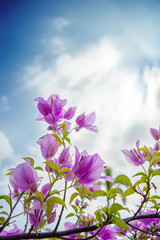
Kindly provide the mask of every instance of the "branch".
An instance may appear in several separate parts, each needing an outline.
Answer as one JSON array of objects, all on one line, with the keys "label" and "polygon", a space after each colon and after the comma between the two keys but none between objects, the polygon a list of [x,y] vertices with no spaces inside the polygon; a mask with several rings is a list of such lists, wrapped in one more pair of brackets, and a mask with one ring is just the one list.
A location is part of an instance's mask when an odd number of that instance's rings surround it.
[{"label": "branch", "polygon": [[[55,228],[53,232],[56,232],[60,223],[60,219],[61,220],[64,209],[64,206],[62,206],[61,210],[58,221]],[[66,193],[67,185],[67,181],[65,181],[65,188],[64,193],[63,200],[65,203]]]},{"label": "branch", "polygon": [[2,227],[0,227],[0,234],[4,228],[9,224],[9,220],[11,219],[12,214],[18,203],[23,195],[25,191],[23,191],[20,195],[17,201],[13,207],[13,209],[11,206],[11,210],[9,215]]},{"label": "branch", "polygon": [[[73,234],[75,234],[83,232],[90,232],[95,230],[99,228],[98,227],[94,225],[90,225],[92,226],[76,228],[68,230],[63,231],[51,232],[33,233],[30,234],[26,233],[17,234],[5,236],[0,236],[0,240],[13,240],[18,239],[16,240],[25,239],[32,239],[30,238],[39,239],[47,238],[58,237],[56,238],[66,236]],[[158,214],[152,214],[148,215],[139,215],[132,219],[132,217],[122,219],[126,222],[127,223],[128,223],[135,220],[146,219],[156,218],[160,218],[160,215]],[[107,223],[110,224],[112,224],[112,222]]]}]

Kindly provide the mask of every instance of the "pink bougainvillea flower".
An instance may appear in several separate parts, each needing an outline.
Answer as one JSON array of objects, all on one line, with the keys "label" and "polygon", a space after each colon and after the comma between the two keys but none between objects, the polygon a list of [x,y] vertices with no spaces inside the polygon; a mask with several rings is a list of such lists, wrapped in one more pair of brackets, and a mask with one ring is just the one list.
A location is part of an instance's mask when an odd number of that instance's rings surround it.
[{"label": "pink bougainvillea flower", "polygon": [[150,131],[151,135],[156,141],[160,139],[160,130],[154,129],[155,128],[150,128]]},{"label": "pink bougainvillea flower", "polygon": [[58,161],[57,161],[60,166],[60,167],[64,167],[71,168],[72,164],[72,158],[69,152],[69,146],[68,148],[64,148],[61,153],[58,159]]},{"label": "pink bougainvillea flower", "polygon": [[44,197],[46,197],[50,188],[51,184],[50,183],[46,183],[41,189],[41,191],[44,195]]},{"label": "pink bougainvillea flower", "polygon": [[70,108],[65,112],[64,117],[65,119],[69,120],[73,118],[75,114],[76,110],[76,107],[72,107]]},{"label": "pink bougainvillea flower", "polygon": [[17,186],[20,190],[25,191],[30,190],[31,192],[35,192],[37,191],[38,181],[38,176],[36,171],[30,164],[30,160],[28,159],[26,159],[26,162],[22,164],[20,164],[15,168],[10,169],[12,173],[12,176],[10,178],[10,182],[14,189],[16,187],[15,191],[16,190],[17,192]]},{"label": "pink bougainvillea flower", "polygon": [[[76,223],[66,222],[64,225],[65,229],[67,230],[74,229],[76,227]],[[66,236],[66,240],[68,238],[70,238],[76,239],[77,238],[77,234],[73,234]]]},{"label": "pink bougainvillea flower", "polygon": [[36,142],[40,145],[40,146],[42,154],[45,159],[53,157],[56,153],[59,147],[59,145],[56,139],[53,135],[49,134],[46,135],[41,139]]},{"label": "pink bougainvillea flower", "polygon": [[66,104],[67,102],[66,98],[65,100],[60,99],[59,95],[53,94],[46,101],[42,98],[39,97],[34,100],[38,101],[38,108],[40,112],[40,113],[36,119],[37,120],[42,120],[47,122],[47,123],[55,125],[56,123],[61,121],[64,117],[65,111],[63,108]]},{"label": "pink bougainvillea flower", "polygon": [[47,220],[48,223],[50,224],[54,222],[56,218],[56,210],[54,210],[51,214]]},{"label": "pink bougainvillea flower", "polygon": [[[114,228],[108,225],[106,227],[105,225],[99,233],[98,232],[98,239],[100,240],[115,240],[117,239],[116,235],[117,237],[117,234],[114,229]],[[92,238],[95,240],[97,239],[97,238]]]},{"label": "pink bougainvillea flower", "polygon": [[95,112],[90,113],[92,114],[85,115],[85,113],[82,114],[77,117],[76,120],[77,125],[76,130],[78,131],[83,128],[87,128],[86,129],[91,131],[98,132],[98,128],[94,125],[92,124],[95,122],[95,118],[96,118]]},{"label": "pink bougainvillea flower", "polygon": [[43,206],[41,202],[37,200],[35,200],[32,208],[30,212],[29,213],[29,217],[31,225],[35,225],[33,226],[37,229],[39,225],[45,216],[44,210]]},{"label": "pink bougainvillea flower", "polygon": [[100,157],[98,154],[90,155],[85,151],[84,151],[81,153],[79,153],[78,149],[75,145],[75,162],[73,166],[72,170],[74,173],[79,179],[78,183],[81,185],[85,184],[86,185],[90,185],[97,181],[100,178],[104,168],[102,159]]},{"label": "pink bougainvillea flower", "polygon": [[121,151],[124,155],[124,156],[128,162],[135,166],[139,166],[143,164],[144,162],[144,157],[142,153],[141,153],[139,149],[139,145],[140,141],[138,140],[136,143],[137,150],[135,149],[129,151],[125,149],[121,150]]},{"label": "pink bougainvillea flower", "polygon": [[1,235],[5,236],[10,235],[19,234],[23,232],[23,230],[19,229],[15,223],[14,225],[14,229],[8,230],[10,231],[2,230],[2,232],[0,234]]},{"label": "pink bougainvillea flower", "polygon": [[160,146],[159,142],[156,142],[154,146],[154,151],[159,151],[160,150]]},{"label": "pink bougainvillea flower", "polygon": [[102,179],[111,183],[114,184],[114,181],[112,177],[110,176],[101,176],[100,179]]},{"label": "pink bougainvillea flower", "polygon": [[51,112],[51,105],[41,97],[39,97],[34,100],[38,101],[38,105],[37,106],[40,112],[43,116],[49,116],[47,115],[51,114],[52,110]]}]

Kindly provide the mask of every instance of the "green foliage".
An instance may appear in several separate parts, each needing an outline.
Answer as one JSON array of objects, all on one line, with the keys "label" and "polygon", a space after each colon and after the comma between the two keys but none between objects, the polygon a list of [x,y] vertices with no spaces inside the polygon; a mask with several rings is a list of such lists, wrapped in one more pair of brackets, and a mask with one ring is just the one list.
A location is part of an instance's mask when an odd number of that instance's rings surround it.
[{"label": "green foliage", "polygon": [[117,183],[118,183],[128,186],[132,187],[132,184],[130,179],[128,179],[130,178],[125,175],[120,175],[116,177],[114,182]]}]

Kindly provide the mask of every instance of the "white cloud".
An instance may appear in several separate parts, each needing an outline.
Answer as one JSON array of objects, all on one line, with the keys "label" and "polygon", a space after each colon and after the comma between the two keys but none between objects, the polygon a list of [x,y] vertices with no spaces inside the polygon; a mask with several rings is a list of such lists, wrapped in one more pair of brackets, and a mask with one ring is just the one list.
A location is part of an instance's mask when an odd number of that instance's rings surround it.
[{"label": "white cloud", "polygon": [[[13,148],[7,136],[2,132],[0,132],[0,166],[1,172],[0,183],[1,193],[7,193],[8,189],[6,187],[8,183],[8,179],[5,175],[8,171],[8,166],[7,168],[5,167],[2,168],[2,164],[6,162],[5,161],[15,160],[16,159],[15,157]],[[11,165],[10,167],[12,167]]]},{"label": "white cloud", "polygon": [[147,110],[146,114],[148,114],[149,120],[152,120],[157,118],[157,115],[159,116],[159,120],[160,118],[160,114],[157,114],[159,111],[160,105],[160,68],[156,67],[151,67],[153,68],[146,67],[144,70],[143,78],[145,83],[147,87],[146,88],[146,98],[145,105],[147,106]]},{"label": "white cloud", "polygon": [[64,52],[66,49],[65,43],[64,42],[61,38],[57,37],[56,37],[52,39],[51,40],[51,45],[52,53],[56,54],[60,54]]},{"label": "white cloud", "polygon": [[2,132],[0,132],[0,161],[2,161],[2,160],[7,158],[11,159],[13,157],[14,153],[14,151],[9,141],[9,140],[6,135]]},{"label": "white cloud", "polygon": [[56,27],[56,29],[61,30],[62,29],[70,24],[70,21],[65,18],[61,17],[58,17],[54,19],[53,22],[54,27]]},{"label": "white cloud", "polygon": [[[82,151],[85,147],[90,153],[99,152],[102,157],[106,162],[107,166],[111,166],[118,175],[119,171],[119,163],[123,167],[123,171],[128,173],[128,166],[119,150],[123,148],[132,147],[130,144],[136,142],[137,138],[142,139],[142,144],[145,144],[144,140],[149,139],[149,127],[153,124],[159,124],[160,119],[157,114],[159,110],[159,98],[160,81],[158,81],[160,73],[160,68],[154,68],[150,69],[146,67],[141,77],[139,69],[127,69],[124,64],[122,65],[124,53],[120,51],[110,39],[106,38],[102,38],[97,43],[90,45],[75,55],[67,53],[59,55],[52,63],[52,60],[47,68],[44,64],[42,60],[37,61],[35,65],[27,66],[25,73],[25,85],[27,89],[35,89],[39,95],[46,98],[53,93],[57,93],[63,98],[67,98],[69,105],[78,106],[77,114],[84,111],[88,112],[95,111],[97,115],[97,123],[99,130],[98,134],[83,131],[73,134],[74,143],[78,144]],[[131,167],[131,172],[134,172],[133,168]]]}]

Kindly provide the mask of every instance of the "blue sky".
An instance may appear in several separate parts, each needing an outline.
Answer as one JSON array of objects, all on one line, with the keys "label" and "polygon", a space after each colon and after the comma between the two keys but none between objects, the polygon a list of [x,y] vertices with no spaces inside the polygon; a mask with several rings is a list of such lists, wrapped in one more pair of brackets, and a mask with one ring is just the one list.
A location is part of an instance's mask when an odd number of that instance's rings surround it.
[{"label": "blue sky", "polygon": [[[77,114],[84,111],[88,113],[93,111],[97,113],[97,124],[100,132],[96,134],[83,131],[77,134],[73,134],[73,139],[83,151],[84,147],[91,153],[98,152],[106,162],[107,166],[112,166],[115,174],[119,174],[119,164],[127,172],[129,165],[123,158],[120,152],[122,148],[132,148],[137,139],[141,140],[142,144],[150,143],[149,128],[153,127],[158,128],[160,123],[160,116],[159,112],[160,102],[160,29],[159,25],[160,19],[160,1],[149,1],[89,0],[85,1],[26,0],[0,0],[0,7],[0,43],[0,81],[1,85],[0,92],[0,164],[3,174],[9,167],[21,162],[21,157],[28,156],[35,156],[38,162],[39,153],[35,141],[45,133],[46,125],[35,121],[37,113],[35,98],[39,96],[47,98],[50,94],[55,93],[68,100],[68,106],[77,105],[78,109]],[[131,167],[131,173],[135,171]],[[5,182],[4,177],[1,186]]]}]

